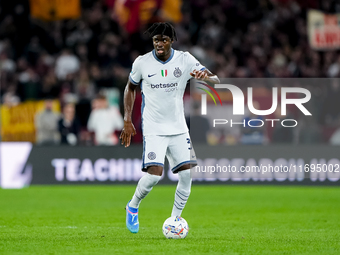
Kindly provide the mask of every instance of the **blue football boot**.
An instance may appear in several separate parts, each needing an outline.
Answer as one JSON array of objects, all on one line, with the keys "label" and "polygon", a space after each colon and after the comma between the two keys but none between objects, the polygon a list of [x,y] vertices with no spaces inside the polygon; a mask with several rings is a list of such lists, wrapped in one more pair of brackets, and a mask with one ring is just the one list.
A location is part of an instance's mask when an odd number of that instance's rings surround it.
[{"label": "blue football boot", "polygon": [[125,210],[126,208],[126,225],[130,232],[133,233],[138,233],[139,229],[138,212],[138,208],[133,208],[128,206],[131,200],[127,203]]}]

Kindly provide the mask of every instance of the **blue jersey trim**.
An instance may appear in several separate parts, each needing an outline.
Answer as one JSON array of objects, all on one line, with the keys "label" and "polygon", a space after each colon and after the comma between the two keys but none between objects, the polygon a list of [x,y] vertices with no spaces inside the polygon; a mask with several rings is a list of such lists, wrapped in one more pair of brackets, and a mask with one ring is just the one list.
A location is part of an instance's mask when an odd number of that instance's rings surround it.
[{"label": "blue jersey trim", "polygon": [[145,136],[143,136],[143,147],[142,162],[142,169],[146,167],[144,167],[145,165],[144,161],[145,159],[145,149],[146,147]]},{"label": "blue jersey trim", "polygon": [[203,71],[206,70],[206,67],[204,67],[199,71]]},{"label": "blue jersey trim", "polygon": [[194,166],[197,165],[197,161],[185,161],[181,163],[171,169],[172,171],[173,172],[177,170],[182,166],[186,164],[189,164]]},{"label": "blue jersey trim", "polygon": [[[144,128],[143,130],[144,126],[143,116],[145,105],[145,97],[143,91],[142,92],[142,99],[141,114],[141,126],[142,132],[144,132]],[[141,83],[141,91],[142,89],[142,81]]]},{"label": "blue jersey trim", "polygon": [[139,82],[134,81],[131,76],[132,75],[129,75],[129,79],[131,82],[132,83],[135,85],[139,85]]},{"label": "blue jersey trim", "polygon": [[[143,115],[145,104],[145,100],[144,95],[142,90],[142,98],[141,115],[141,124],[142,134],[143,132]],[[143,136],[143,148],[142,165],[142,169],[146,168],[144,167],[145,153],[146,144],[145,140],[145,136]],[[140,85],[141,87],[141,91],[142,89],[142,84],[143,80]]]},{"label": "blue jersey trim", "polygon": [[172,49],[171,49],[171,54],[170,56],[165,62],[160,60],[156,55],[155,50],[152,51],[152,53],[155,59],[159,62],[163,64],[169,63],[168,62],[173,58],[174,54],[174,50]]}]

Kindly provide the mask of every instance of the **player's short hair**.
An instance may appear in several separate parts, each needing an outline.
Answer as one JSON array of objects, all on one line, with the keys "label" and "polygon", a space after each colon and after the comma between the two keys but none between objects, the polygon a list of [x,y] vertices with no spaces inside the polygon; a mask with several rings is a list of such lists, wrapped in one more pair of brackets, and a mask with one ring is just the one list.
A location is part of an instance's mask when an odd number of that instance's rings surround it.
[{"label": "player's short hair", "polygon": [[147,29],[144,33],[145,34],[150,35],[148,36],[152,37],[156,35],[164,35],[168,36],[173,40],[177,40],[177,37],[176,32],[173,26],[168,22],[157,22],[159,23],[154,23],[151,27]]}]

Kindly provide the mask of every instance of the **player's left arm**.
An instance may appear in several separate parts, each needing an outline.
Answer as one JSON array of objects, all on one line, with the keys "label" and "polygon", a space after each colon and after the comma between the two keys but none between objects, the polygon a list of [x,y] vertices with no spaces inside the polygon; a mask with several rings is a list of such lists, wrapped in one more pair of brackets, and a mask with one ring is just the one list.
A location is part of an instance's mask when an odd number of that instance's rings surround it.
[{"label": "player's left arm", "polygon": [[198,80],[201,80],[206,82],[210,85],[219,84],[220,82],[219,78],[215,74],[211,73],[208,69],[203,69],[205,70],[193,70],[190,74],[192,77]]}]

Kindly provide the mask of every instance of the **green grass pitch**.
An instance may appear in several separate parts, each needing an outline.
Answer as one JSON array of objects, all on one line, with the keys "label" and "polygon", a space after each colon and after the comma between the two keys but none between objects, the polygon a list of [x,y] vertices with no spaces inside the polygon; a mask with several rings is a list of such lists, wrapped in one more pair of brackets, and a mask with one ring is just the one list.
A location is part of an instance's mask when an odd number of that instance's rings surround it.
[{"label": "green grass pitch", "polygon": [[191,195],[182,216],[187,220],[190,228],[187,238],[182,240],[169,240],[164,237],[161,230],[164,220],[170,216],[176,186],[156,186],[140,206],[140,233],[132,234],[125,228],[125,205],[134,192],[135,186],[113,186],[36,186],[18,190],[0,190],[0,254],[329,254],[340,254],[340,187],[242,186],[210,186],[193,185]]}]

